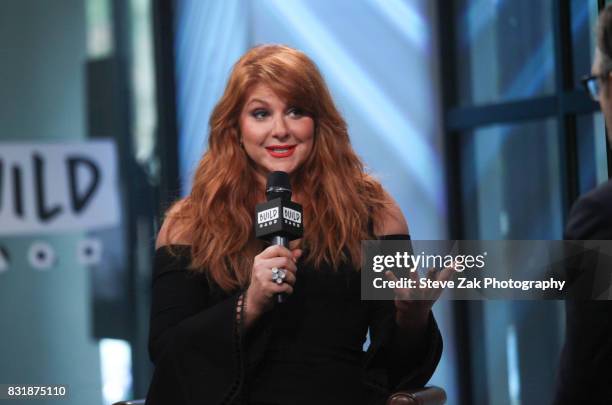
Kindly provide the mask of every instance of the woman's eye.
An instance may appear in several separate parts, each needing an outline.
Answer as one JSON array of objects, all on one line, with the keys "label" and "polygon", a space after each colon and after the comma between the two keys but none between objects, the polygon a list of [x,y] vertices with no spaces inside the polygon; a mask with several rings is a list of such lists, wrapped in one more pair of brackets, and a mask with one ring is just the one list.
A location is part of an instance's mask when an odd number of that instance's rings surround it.
[{"label": "woman's eye", "polygon": [[258,119],[262,119],[266,117],[268,114],[269,113],[265,110],[261,109],[258,109],[253,111],[252,110],[251,114],[254,118]]},{"label": "woman's eye", "polygon": [[304,115],[304,111],[301,109],[297,107],[293,107],[288,110],[288,115],[292,116],[293,117],[301,117]]}]

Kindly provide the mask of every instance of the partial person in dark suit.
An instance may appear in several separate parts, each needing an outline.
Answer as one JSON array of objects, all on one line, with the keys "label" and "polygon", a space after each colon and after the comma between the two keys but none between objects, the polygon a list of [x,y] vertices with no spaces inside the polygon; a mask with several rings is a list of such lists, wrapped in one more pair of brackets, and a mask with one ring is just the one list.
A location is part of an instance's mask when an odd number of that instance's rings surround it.
[{"label": "partial person in dark suit", "polygon": [[[577,404],[612,404],[612,301],[601,301],[571,300],[566,302],[566,340],[562,355],[556,395],[554,405]],[[571,211],[564,238],[568,240],[612,240],[612,181],[608,181],[580,198]],[[592,67],[592,74],[582,80],[591,96],[598,101],[604,114],[609,137],[612,132],[612,5],[608,5],[602,12],[599,18],[597,30],[597,48]]]}]

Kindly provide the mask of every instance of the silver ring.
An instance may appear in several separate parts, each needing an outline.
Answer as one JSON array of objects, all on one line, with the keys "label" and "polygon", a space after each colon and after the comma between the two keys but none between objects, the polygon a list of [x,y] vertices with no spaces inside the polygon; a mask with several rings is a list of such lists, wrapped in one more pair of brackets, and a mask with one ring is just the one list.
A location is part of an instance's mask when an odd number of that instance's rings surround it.
[{"label": "silver ring", "polygon": [[272,269],[272,281],[278,283],[276,284],[281,284],[283,283],[286,276],[286,270],[284,269],[279,269],[275,267],[273,268]]}]

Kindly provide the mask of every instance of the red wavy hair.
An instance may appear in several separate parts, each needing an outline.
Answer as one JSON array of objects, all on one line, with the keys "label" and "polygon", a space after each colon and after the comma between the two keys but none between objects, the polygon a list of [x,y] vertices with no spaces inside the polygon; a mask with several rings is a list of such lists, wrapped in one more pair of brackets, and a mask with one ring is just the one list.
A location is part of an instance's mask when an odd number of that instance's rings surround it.
[{"label": "red wavy hair", "polygon": [[185,233],[189,235],[192,249],[192,270],[205,273],[226,292],[248,286],[253,259],[265,246],[254,237],[253,219],[256,203],[265,200],[263,185],[259,186],[254,174],[254,164],[239,143],[239,117],[250,89],[257,83],[265,83],[289,105],[299,107],[314,119],[315,131],[312,151],[306,160],[291,176],[294,195],[299,195],[303,206],[305,234],[301,242],[306,260],[317,266],[326,261],[336,268],[342,260],[349,260],[360,268],[361,240],[372,238],[370,222],[381,218],[388,199],[380,183],[365,173],[363,165],[351,146],[346,124],[335,106],[330,93],[317,67],[304,53],[286,46],[276,45],[264,45],[253,48],[240,58],[234,66],[223,95],[211,114],[208,148],[196,169],[191,194],[170,210],[170,215],[179,218]]}]

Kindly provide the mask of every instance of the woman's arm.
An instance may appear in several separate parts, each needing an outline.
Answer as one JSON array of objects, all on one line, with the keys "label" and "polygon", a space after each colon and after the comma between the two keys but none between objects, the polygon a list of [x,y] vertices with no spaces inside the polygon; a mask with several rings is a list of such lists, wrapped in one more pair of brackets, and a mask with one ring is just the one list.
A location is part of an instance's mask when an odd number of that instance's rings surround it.
[{"label": "woman's arm", "polygon": [[379,217],[380,219],[374,222],[374,231],[377,236],[388,235],[409,235],[409,231],[407,222],[398,204],[391,196],[387,194],[387,201],[385,209],[380,213]]},{"label": "woman's arm", "polygon": [[[426,383],[433,372],[440,358],[442,349],[442,340],[431,310],[432,302],[425,300],[412,300],[406,301],[396,298],[393,303],[388,301],[376,301],[370,303],[370,331],[373,344],[368,354],[369,366],[372,370],[387,370],[388,383],[391,387],[404,388],[421,386]],[[389,195],[387,206],[374,225],[374,231],[377,237],[384,239],[409,239],[409,230],[407,222],[397,203]]]},{"label": "woman's arm", "polygon": [[[172,208],[158,235],[152,282],[152,298],[149,343],[149,354],[156,367],[147,398],[147,404],[184,404],[195,398],[201,398],[211,403],[220,403],[236,396],[243,377],[245,351],[241,317],[240,292],[228,294],[217,288],[211,288],[206,277],[189,270],[191,259],[190,241],[179,215],[174,217]],[[202,374],[207,376],[204,382]]]},{"label": "woman's arm", "polygon": [[[374,231],[377,237],[381,237],[387,235],[409,235],[409,230],[407,222],[398,204],[392,197],[387,194],[388,199],[386,208],[380,215],[381,219],[374,224]],[[395,322],[402,329],[408,331],[425,331],[429,318],[430,305],[423,305],[426,302],[412,302],[411,305],[403,305],[403,303],[396,302]],[[417,339],[420,334],[411,333],[406,335],[406,339],[410,339],[409,336],[413,336]],[[418,340],[413,343],[418,343]]]}]

